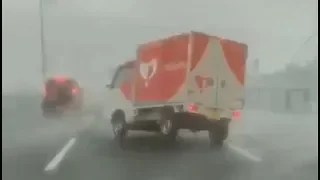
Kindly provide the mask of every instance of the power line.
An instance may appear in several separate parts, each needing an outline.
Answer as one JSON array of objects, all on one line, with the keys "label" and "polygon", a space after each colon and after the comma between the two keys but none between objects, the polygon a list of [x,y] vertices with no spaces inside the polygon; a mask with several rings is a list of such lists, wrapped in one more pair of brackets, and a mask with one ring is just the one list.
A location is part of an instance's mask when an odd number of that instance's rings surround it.
[{"label": "power line", "polygon": [[318,35],[318,31],[316,31],[312,33],[302,44],[303,45],[300,45],[296,51],[294,53],[290,59],[291,59],[290,62],[294,62],[295,60],[296,55],[300,52],[301,48],[302,50],[304,46],[311,40],[312,40],[312,38]]}]

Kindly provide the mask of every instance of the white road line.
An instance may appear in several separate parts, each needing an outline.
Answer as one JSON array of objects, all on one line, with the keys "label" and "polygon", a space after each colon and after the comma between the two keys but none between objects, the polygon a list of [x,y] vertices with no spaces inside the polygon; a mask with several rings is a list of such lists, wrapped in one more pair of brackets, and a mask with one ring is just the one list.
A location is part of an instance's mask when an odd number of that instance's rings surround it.
[{"label": "white road line", "polygon": [[252,161],[257,163],[262,161],[262,158],[259,157],[254,155],[247,150],[237,146],[233,145],[229,143],[228,142],[228,147],[230,148],[239,154],[247,158]]},{"label": "white road line", "polygon": [[68,142],[61,150],[48,164],[45,168],[44,171],[46,171],[46,172],[55,170],[59,165],[67,153],[75,143],[76,142],[76,138],[71,138]]}]

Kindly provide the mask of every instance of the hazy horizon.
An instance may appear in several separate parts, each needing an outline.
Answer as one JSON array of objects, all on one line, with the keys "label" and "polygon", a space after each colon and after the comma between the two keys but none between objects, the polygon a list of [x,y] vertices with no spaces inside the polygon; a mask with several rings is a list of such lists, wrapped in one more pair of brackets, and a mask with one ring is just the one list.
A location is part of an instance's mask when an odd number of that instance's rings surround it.
[{"label": "hazy horizon", "polygon": [[[137,44],[175,33],[191,30],[197,30],[247,43],[249,47],[249,62],[257,58],[261,61],[259,69],[263,72],[271,72],[282,68],[291,61],[310,60],[317,54],[317,35],[301,48],[301,46],[311,34],[317,34],[318,30],[317,8],[319,3],[314,0],[297,1],[279,0],[264,1],[260,0],[246,0],[235,2],[228,0],[223,2],[182,0],[170,1],[150,1],[143,0],[137,1],[129,0],[125,3],[113,0],[106,1],[98,0],[87,1],[79,0],[62,1],[44,0],[45,30],[47,49],[49,56],[51,73],[68,73],[79,78],[88,84],[98,87],[103,86],[102,82],[106,81],[109,69],[116,65],[133,57]],[[38,0],[3,0],[2,35],[3,65],[2,92],[17,91],[23,89],[32,89],[39,90],[41,85],[40,64],[40,44],[38,6]],[[76,68],[70,65],[77,63]]]}]

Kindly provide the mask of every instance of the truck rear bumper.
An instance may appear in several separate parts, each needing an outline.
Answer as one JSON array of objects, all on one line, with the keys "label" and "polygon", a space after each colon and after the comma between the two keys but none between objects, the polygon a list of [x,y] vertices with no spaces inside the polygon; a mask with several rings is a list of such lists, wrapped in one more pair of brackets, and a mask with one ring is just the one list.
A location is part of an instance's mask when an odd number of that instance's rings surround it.
[{"label": "truck rear bumper", "polygon": [[225,118],[221,118],[220,120],[209,119],[205,116],[201,114],[188,112],[178,112],[180,113],[176,113],[174,117],[174,122],[175,120],[179,129],[188,129],[193,131],[208,130],[209,130],[215,127],[225,125],[225,124],[230,122],[230,119]]}]

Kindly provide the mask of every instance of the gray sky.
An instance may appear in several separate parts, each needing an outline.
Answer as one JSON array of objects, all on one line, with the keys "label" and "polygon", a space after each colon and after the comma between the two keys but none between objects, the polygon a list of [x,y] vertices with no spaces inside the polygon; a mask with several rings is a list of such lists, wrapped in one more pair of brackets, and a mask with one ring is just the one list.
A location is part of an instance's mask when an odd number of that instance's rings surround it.
[{"label": "gray sky", "polygon": [[[261,71],[270,72],[283,67],[287,63],[295,56],[295,61],[310,59],[317,53],[317,38],[315,37],[302,48],[299,46],[312,34],[318,31],[317,16],[318,0],[243,0],[239,1],[233,0],[216,1],[208,0],[164,0],[160,1],[150,0],[128,0],[124,1],[114,0],[43,0],[45,5],[46,35],[48,53],[50,57],[50,74],[63,73],[78,77],[89,84],[95,79],[96,86],[103,86],[100,82],[105,81],[103,76],[107,76],[107,70],[117,64],[133,57],[137,44],[173,33],[191,30],[203,31],[208,33],[233,39],[247,43],[250,49],[249,60],[257,58],[261,59]],[[41,89],[39,38],[39,20],[37,14],[38,0],[2,0],[3,8],[3,30],[2,34],[3,64],[3,91],[18,91],[22,89]],[[75,58],[77,66],[72,68],[71,64],[75,64]],[[69,17],[77,17],[75,21]]]}]

